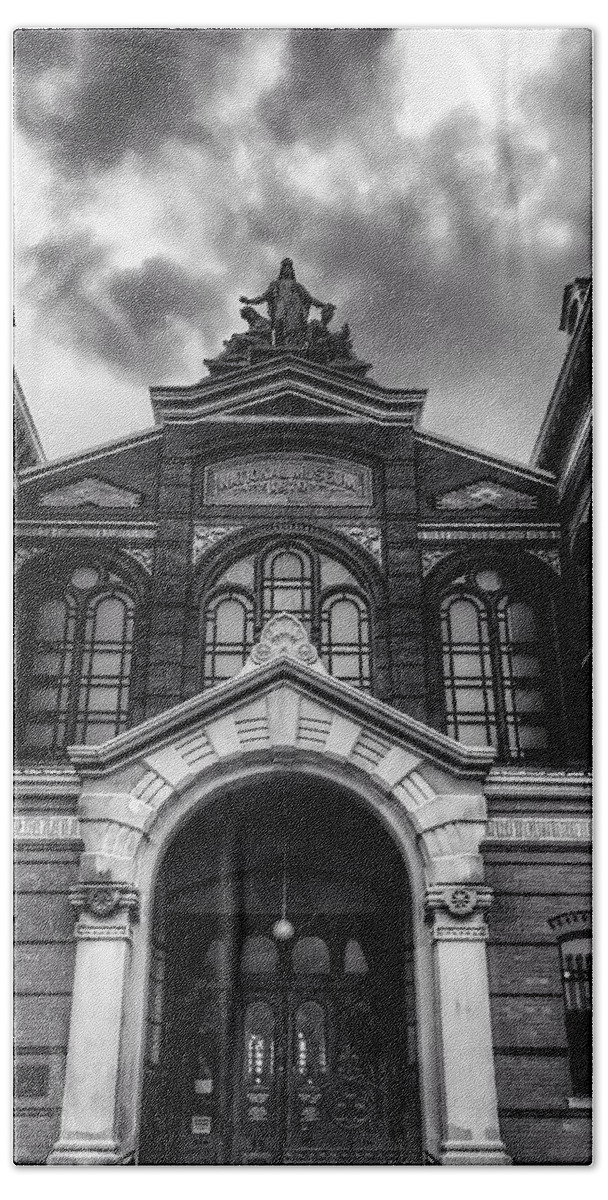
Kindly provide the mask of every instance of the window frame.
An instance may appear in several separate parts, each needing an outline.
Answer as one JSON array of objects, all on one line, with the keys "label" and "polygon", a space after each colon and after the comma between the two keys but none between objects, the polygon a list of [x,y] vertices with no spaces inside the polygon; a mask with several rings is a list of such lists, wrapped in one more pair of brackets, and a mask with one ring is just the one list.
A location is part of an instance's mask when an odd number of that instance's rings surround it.
[{"label": "window frame", "polygon": [[[199,644],[198,678],[201,689],[217,685],[205,682],[206,634],[207,615],[211,606],[222,594],[234,591],[249,599],[253,610],[253,643],[257,642],[267,620],[266,591],[264,584],[265,563],[273,556],[282,552],[297,554],[310,562],[310,626],[308,632],[311,643],[318,647],[322,659],[324,605],[336,594],[346,593],[365,608],[367,615],[367,647],[369,678],[367,686],[354,684],[363,691],[373,692],[374,636],[374,608],[370,594],[360,578],[365,575],[359,565],[345,559],[334,546],[319,547],[296,535],[283,537],[275,535],[260,542],[252,549],[242,544],[228,559],[223,555],[209,585],[200,589],[198,598],[199,614],[198,618]],[[221,583],[223,575],[241,560],[253,557],[253,587],[250,589],[241,584]],[[353,583],[331,584],[321,588],[322,569],[321,562],[322,557],[332,559],[353,577]]]},{"label": "window frame", "polygon": [[[27,762],[47,762],[65,758],[67,747],[78,742],[77,729],[82,720],[80,700],[88,649],[87,632],[90,611],[105,598],[119,596],[128,604],[127,619],[130,624],[130,635],[122,646],[121,665],[129,654],[129,669],[116,683],[119,693],[119,706],[123,711],[123,719],[119,720],[118,707],[115,733],[108,732],[108,739],[129,727],[141,707],[141,700],[136,685],[142,661],[141,646],[143,634],[138,620],[142,601],[129,571],[125,571],[122,563],[102,557],[93,550],[72,556],[63,556],[58,560],[46,555],[38,556],[19,573],[18,588],[23,598],[20,607],[22,618],[17,640],[18,646],[16,744],[19,761]],[[71,666],[67,686],[67,701],[63,717],[64,733],[60,738],[61,710],[55,705],[52,710],[53,718],[53,736],[48,747],[35,747],[27,741],[28,726],[37,718],[35,712],[30,716],[31,695],[35,687],[34,664],[39,644],[37,633],[39,614],[44,602],[50,599],[72,602],[74,613]],[[80,589],[72,583],[73,574],[84,568],[95,570],[100,578],[90,588]],[[127,687],[128,697],[123,709],[120,694]]]},{"label": "window frame", "polygon": [[[432,596],[434,659],[436,665],[436,684],[439,701],[438,709],[444,730],[449,735],[449,717],[446,693],[447,684],[443,659],[445,648],[442,625],[443,605],[450,598],[473,598],[486,614],[495,712],[497,761],[518,764],[541,764],[556,760],[557,749],[564,744],[563,729],[564,725],[555,605],[549,584],[544,585],[530,572],[525,576],[521,564],[504,563],[493,558],[478,560],[461,558],[451,561],[435,583]],[[499,609],[512,603],[523,603],[531,609],[537,629],[536,651],[540,664],[539,682],[544,704],[543,714],[547,740],[547,746],[513,753],[509,737],[509,718],[506,702],[506,677],[502,660],[503,650],[500,632]],[[495,591],[485,590],[476,582],[476,576],[485,571],[495,571],[502,579],[501,587]]]}]

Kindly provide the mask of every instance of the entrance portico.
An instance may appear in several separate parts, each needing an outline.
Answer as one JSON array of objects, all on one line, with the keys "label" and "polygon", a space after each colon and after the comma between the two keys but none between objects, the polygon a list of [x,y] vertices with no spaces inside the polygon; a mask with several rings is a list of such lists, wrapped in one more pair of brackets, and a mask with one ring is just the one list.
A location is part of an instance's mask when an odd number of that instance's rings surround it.
[{"label": "entrance portico", "polygon": [[479,849],[487,821],[483,785],[494,752],[465,747],[325,674],[296,619],[282,616],[269,625],[243,674],[101,745],[72,748],[71,757],[83,780],[79,812],[83,842],[81,881],[72,898],[78,912],[76,968],[60,1138],[48,1161],[56,1163],[122,1163],[137,1160],[139,1149],[155,888],[168,849],[183,826],[229,790],[253,791],[281,774],[314,780],[321,788],[340,789],[380,821],[395,843],[408,874],[410,892],[423,1148],[426,1160],[444,1163],[508,1163],[498,1126],[486,959],[484,912],[490,902]]}]

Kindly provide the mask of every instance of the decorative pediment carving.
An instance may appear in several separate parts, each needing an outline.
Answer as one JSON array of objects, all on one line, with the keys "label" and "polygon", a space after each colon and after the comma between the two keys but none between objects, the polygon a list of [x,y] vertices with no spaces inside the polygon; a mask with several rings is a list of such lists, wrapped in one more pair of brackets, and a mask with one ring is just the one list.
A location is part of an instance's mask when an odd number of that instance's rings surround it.
[{"label": "decorative pediment carving", "polygon": [[40,502],[42,506],[55,508],[80,507],[88,505],[101,508],[134,508],[140,504],[142,498],[140,493],[107,482],[95,477],[88,477],[68,484],[63,487],[54,489],[42,495]]},{"label": "decorative pediment carving", "polygon": [[326,670],[319,658],[317,650],[310,642],[305,628],[299,619],[288,613],[279,613],[270,619],[263,628],[259,642],[253,648],[243,671],[248,671],[255,667],[265,665],[274,660],[281,658],[289,658],[301,662],[325,674]]},{"label": "decorative pediment carving", "polygon": [[493,508],[501,510],[531,510],[536,508],[538,503],[536,497],[512,489],[502,484],[489,480],[481,480],[437,497],[436,504],[437,509],[458,510],[474,510],[486,508]]}]

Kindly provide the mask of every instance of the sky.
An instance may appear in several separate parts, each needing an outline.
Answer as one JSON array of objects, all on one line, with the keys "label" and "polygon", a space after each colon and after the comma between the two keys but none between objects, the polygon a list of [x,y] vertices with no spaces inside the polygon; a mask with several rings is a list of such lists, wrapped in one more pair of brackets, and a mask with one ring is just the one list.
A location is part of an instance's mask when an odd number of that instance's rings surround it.
[{"label": "sky", "polygon": [[277,274],[281,257],[293,257],[297,276],[316,297],[337,304],[336,325],[349,321],[356,355],[374,364],[369,377],[384,386],[428,388],[423,428],[491,453],[527,462],[568,344],[558,327],[564,285],[590,271],[591,35],[584,29],[489,28],[177,30],[105,29],[19,30],[15,36],[14,229],[15,364],[48,458],[76,452],[152,427],[149,385],[194,383],[207,375],[202,359],[220,352],[223,339],[244,328],[237,297],[261,293]]}]

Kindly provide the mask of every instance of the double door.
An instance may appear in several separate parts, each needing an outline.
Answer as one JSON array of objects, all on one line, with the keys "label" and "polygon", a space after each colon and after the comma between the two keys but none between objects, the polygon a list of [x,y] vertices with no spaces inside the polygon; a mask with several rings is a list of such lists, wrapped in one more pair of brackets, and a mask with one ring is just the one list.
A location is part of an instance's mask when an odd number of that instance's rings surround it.
[{"label": "double door", "polygon": [[397,1147],[391,1147],[386,1125],[387,1107],[385,1062],[378,1049],[372,1009],[360,986],[340,989],[320,985],[301,988],[247,989],[242,996],[238,1016],[239,1033],[234,1096],[235,1160],[242,1163],[296,1163],[351,1162],[366,1156],[389,1162]]}]

